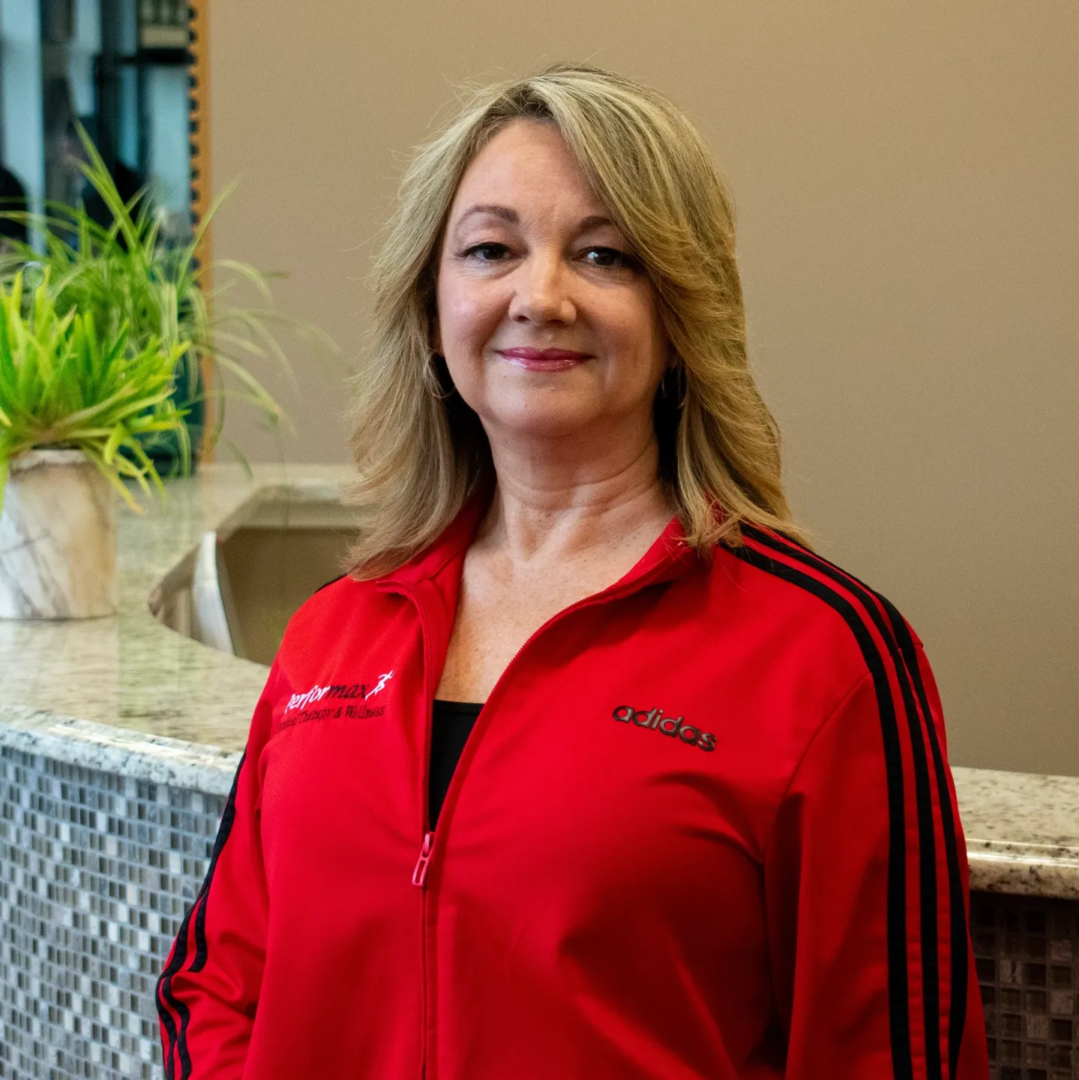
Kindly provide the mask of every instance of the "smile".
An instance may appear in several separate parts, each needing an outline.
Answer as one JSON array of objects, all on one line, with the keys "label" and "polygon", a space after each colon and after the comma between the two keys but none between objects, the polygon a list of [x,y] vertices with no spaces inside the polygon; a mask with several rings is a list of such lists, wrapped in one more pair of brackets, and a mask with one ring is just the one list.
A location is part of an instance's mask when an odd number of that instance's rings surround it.
[{"label": "smile", "polygon": [[500,356],[515,366],[528,370],[549,372],[569,369],[591,358],[589,354],[574,351],[557,349],[539,349],[523,347],[498,350]]}]

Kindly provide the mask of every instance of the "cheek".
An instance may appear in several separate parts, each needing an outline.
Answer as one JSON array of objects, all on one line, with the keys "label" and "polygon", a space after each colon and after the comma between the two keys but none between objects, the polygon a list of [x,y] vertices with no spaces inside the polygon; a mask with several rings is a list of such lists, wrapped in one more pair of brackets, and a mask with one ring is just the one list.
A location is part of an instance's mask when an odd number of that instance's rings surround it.
[{"label": "cheek", "polygon": [[658,381],[667,363],[668,346],[666,335],[650,295],[630,295],[626,296],[622,304],[611,307],[607,313],[606,324],[612,343],[620,354],[632,359],[632,368],[643,381]]},{"label": "cheek", "polygon": [[480,345],[490,337],[500,318],[500,311],[496,298],[477,288],[463,288],[451,281],[438,288],[438,314],[442,340],[445,348],[453,349],[455,345]]}]

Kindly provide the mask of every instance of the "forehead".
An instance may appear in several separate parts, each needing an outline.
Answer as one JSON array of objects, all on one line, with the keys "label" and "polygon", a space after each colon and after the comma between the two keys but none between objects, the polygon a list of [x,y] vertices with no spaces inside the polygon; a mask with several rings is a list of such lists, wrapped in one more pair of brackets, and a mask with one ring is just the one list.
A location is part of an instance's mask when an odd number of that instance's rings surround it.
[{"label": "forehead", "polygon": [[523,216],[539,213],[545,216],[560,211],[579,216],[605,213],[605,207],[596,194],[555,123],[538,120],[522,119],[512,121],[497,132],[467,167],[458,186],[450,212],[451,221],[458,219],[474,205],[500,205],[516,211]]}]

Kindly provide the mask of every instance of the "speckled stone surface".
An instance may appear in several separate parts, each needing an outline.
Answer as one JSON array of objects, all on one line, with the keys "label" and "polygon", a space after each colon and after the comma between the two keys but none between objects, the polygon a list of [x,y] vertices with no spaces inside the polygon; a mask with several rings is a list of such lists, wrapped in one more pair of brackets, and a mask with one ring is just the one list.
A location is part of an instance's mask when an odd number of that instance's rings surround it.
[{"label": "speckled stone surface", "polygon": [[226,751],[218,748],[116,727],[9,705],[3,711],[3,728],[0,745],[67,765],[119,775],[125,778],[224,796],[228,794],[241,756],[240,751]]},{"label": "speckled stone surface", "polygon": [[[229,530],[268,500],[295,506],[332,502],[352,474],[348,466],[257,466],[250,478],[237,465],[206,465],[198,477],[169,483],[169,501],[140,517],[119,507],[120,599],[116,617],[76,622],[40,623],[0,622],[0,745],[77,765],[212,794],[226,793],[267,670],[262,666],[215,651],[168,629],[151,615],[150,595],[191,556],[205,530]],[[954,775],[967,842],[973,890],[1079,899],[1079,779],[957,768]]]},{"label": "speckled stone surface", "polygon": [[1023,895],[1079,899],[1079,778],[1028,774],[955,767],[953,772],[966,839],[972,889]]}]

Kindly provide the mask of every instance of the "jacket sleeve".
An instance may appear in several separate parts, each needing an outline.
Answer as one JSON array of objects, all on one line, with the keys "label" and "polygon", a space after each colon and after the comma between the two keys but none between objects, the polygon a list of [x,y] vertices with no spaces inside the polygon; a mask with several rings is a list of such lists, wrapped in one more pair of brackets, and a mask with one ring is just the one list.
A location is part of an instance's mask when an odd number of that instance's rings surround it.
[{"label": "jacket sleeve", "polygon": [[901,663],[866,675],[829,716],[805,751],[781,803],[765,852],[765,901],[774,992],[787,1049],[786,1080],[985,1080],[989,1074],[983,1016],[968,927],[969,899],[966,853],[945,751],[939,699],[921,648],[912,645]]},{"label": "jacket sleeve", "polygon": [[187,912],[157,985],[157,1006],[162,1037],[165,1074],[168,1080],[237,1080],[242,1075],[262,979],[267,921],[267,899],[259,830],[260,803],[259,758],[269,734],[277,669],[275,664],[255,711],[248,741],[224,809],[207,874],[193,906]]}]

